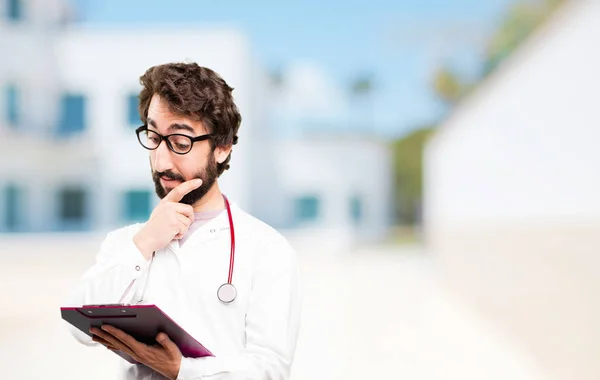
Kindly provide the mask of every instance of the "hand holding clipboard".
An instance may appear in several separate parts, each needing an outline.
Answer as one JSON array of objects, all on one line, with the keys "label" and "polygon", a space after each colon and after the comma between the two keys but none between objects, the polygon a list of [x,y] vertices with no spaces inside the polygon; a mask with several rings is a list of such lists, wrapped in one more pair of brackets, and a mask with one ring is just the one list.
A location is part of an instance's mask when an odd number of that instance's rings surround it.
[{"label": "hand holding clipboard", "polygon": [[[130,339],[130,344],[147,350],[147,355],[157,354],[161,351],[166,351],[165,354],[169,354],[164,342],[157,342],[156,338],[164,334],[175,344],[183,356],[194,358],[214,355],[184,330],[161,310],[156,305],[131,305],[114,304],[110,305],[89,305],[81,307],[61,307],[62,318],[81,331],[89,336],[94,337],[91,331],[97,332],[100,339],[118,337],[116,341],[126,343]],[[131,363],[138,363],[134,350],[128,350],[128,346],[122,346],[123,350],[112,351]],[[102,326],[108,326],[118,329],[105,328],[107,330],[100,330]],[[109,345],[114,346],[116,342],[108,341]]]}]

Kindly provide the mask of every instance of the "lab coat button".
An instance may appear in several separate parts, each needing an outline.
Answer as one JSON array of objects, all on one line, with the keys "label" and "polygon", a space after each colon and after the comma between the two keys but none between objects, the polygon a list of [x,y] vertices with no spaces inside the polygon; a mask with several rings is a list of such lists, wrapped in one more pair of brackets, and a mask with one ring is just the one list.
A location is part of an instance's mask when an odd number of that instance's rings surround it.
[{"label": "lab coat button", "polygon": [[139,265],[135,267],[136,271],[139,271],[140,270],[140,266]]},{"label": "lab coat button", "polygon": [[215,229],[211,229],[210,231],[211,233],[215,233],[217,231]]}]

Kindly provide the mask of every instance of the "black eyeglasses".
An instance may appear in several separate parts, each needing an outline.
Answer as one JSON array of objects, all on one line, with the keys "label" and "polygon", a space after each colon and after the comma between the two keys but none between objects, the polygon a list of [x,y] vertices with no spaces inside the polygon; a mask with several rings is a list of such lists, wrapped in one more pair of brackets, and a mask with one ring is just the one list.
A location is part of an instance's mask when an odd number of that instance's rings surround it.
[{"label": "black eyeglasses", "polygon": [[149,150],[153,150],[157,149],[163,140],[167,143],[168,148],[175,153],[182,155],[187,153],[192,150],[193,143],[210,139],[214,136],[211,134],[202,135],[197,137],[193,137],[182,134],[172,134],[164,136],[152,130],[149,130],[145,124],[136,129],[138,140],[143,147]]}]

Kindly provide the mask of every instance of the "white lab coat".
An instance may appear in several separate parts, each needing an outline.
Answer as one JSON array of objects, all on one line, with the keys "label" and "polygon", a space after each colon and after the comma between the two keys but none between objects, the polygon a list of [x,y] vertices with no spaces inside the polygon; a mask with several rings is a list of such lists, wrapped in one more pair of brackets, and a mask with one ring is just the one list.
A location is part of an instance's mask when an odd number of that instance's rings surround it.
[{"label": "white lab coat", "polygon": [[[178,380],[200,379],[225,380],[283,380],[289,378],[300,323],[301,299],[298,270],[295,253],[284,237],[275,230],[232,204],[236,249],[232,282],[237,290],[237,297],[232,304],[223,304],[217,297],[217,288],[227,281],[230,255],[230,235],[228,218],[226,210],[193,233],[181,248],[175,239],[166,247],[156,253],[151,263],[145,259],[134,244],[132,238],[144,224],[135,224],[109,233],[97,253],[96,262],[73,287],[67,297],[67,306],[79,306],[89,304],[117,303],[124,295],[123,303],[155,304],[213,353],[214,357],[182,359]],[[163,379],[161,375],[142,365],[134,365],[122,360],[123,379]],[[85,345],[96,345],[88,336],[69,326],[72,334]]]}]

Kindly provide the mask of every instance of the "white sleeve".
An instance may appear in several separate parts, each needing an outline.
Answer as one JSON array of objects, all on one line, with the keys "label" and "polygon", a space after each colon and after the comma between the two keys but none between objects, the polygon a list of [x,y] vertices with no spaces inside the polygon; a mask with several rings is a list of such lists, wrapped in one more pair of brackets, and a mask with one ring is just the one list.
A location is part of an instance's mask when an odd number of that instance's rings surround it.
[{"label": "white sleeve", "polygon": [[[150,261],[146,259],[133,242],[133,235],[129,230],[121,229],[116,231],[109,233],[102,243],[96,257],[94,265],[87,270],[68,292],[62,306],[79,306],[93,304],[108,304],[120,302],[130,304],[137,289],[142,286],[146,278]],[[85,344],[93,345],[91,338],[69,324],[69,329],[76,339]]]},{"label": "white sleeve", "polygon": [[278,237],[277,241],[258,254],[253,275],[251,293],[246,316],[246,344],[244,352],[240,356],[226,357],[183,358],[177,380],[207,379],[218,380],[285,380],[289,378],[300,324],[301,304],[301,294],[298,269],[294,251],[282,237]]}]

